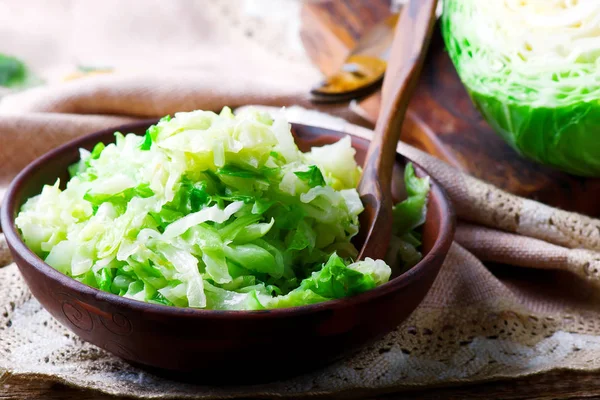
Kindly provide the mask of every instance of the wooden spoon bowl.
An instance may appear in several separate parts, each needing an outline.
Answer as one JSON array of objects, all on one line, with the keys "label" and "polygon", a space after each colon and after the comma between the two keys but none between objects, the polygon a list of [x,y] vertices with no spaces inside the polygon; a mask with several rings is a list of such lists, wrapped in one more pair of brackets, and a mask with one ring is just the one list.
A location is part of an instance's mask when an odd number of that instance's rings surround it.
[{"label": "wooden spoon bowl", "polygon": [[[427,219],[423,227],[423,259],[411,269],[381,286],[354,297],[295,308],[260,311],[220,311],[170,307],[146,303],[121,297],[89,287],[55,270],[27,248],[14,224],[15,216],[28,197],[39,194],[44,184],[53,184],[58,176],[64,184],[67,179],[67,167],[79,158],[78,148],[91,150],[97,142],[114,142],[114,131],[143,134],[154,121],[146,121],[102,131],[76,139],[44,155],[25,168],[13,181],[6,195],[0,218],[12,255],[34,296],[55,318],[81,338],[134,364],[173,377],[207,383],[254,383],[282,378],[330,363],[391,331],[406,319],[422,300],[435,279],[452,242],[454,226],[454,214],[447,198],[438,184],[432,179]],[[331,130],[294,124],[293,132],[300,149],[306,152],[310,147],[333,143],[345,135]],[[358,162],[363,163],[369,143],[364,139],[352,137]],[[405,161],[398,154],[396,173],[393,177],[393,184],[400,192],[404,181],[398,171]],[[416,165],[417,174],[422,176],[427,173]]]}]

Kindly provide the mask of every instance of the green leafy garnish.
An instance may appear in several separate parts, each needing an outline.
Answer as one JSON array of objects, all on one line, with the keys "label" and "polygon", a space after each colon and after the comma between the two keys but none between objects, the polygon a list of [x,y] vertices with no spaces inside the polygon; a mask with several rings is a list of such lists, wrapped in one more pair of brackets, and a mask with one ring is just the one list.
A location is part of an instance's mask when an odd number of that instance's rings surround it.
[{"label": "green leafy garnish", "polygon": [[26,66],[24,62],[14,57],[0,53],[0,86],[12,89],[17,89],[24,88],[41,83],[41,79],[35,76]]},{"label": "green leafy garnish", "polygon": [[17,86],[24,83],[26,78],[27,71],[25,66],[23,62],[13,57],[8,56],[0,53],[0,86],[8,87],[12,87]]}]

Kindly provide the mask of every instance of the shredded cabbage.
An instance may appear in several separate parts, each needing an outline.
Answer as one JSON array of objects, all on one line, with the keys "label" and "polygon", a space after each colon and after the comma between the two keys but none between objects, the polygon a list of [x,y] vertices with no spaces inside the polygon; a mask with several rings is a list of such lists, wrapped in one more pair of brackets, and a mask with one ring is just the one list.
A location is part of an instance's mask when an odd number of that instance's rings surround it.
[{"label": "shredded cabbage", "polygon": [[[350,240],[359,230],[358,215],[364,210],[355,187],[361,174],[349,138],[302,154],[296,146],[288,122],[251,110],[234,116],[228,107],[219,114],[203,111],[177,113],[174,118],[166,117],[148,129],[145,137],[115,132],[115,143],[98,145],[91,151],[80,150],[81,160],[69,169],[71,177],[62,191],[58,184],[45,186],[40,194],[27,200],[15,221],[27,245],[50,265],[65,274],[92,287],[137,300],[173,306],[233,310],[250,310],[298,306],[355,295],[385,283],[390,279],[391,269],[384,261],[368,259],[353,263],[358,253]],[[407,267],[420,259],[418,235],[414,229],[423,223],[429,182],[416,177],[409,164],[406,174],[409,198],[395,207],[395,219],[403,223],[397,225],[394,252],[390,259]]]},{"label": "shredded cabbage", "polygon": [[600,125],[600,0],[445,0],[442,21],[442,30],[448,52],[473,101],[491,126],[520,153],[532,159],[578,175],[600,176],[600,142],[596,138]]}]

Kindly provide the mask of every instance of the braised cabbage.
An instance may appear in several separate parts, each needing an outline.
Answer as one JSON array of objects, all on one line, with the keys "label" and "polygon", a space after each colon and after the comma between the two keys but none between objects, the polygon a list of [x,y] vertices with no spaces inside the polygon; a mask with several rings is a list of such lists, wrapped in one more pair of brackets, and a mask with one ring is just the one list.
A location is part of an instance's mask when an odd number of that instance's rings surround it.
[{"label": "braised cabbage", "polygon": [[[213,309],[248,310],[298,306],[355,295],[385,283],[390,279],[391,269],[385,261],[368,259],[356,263],[357,250],[350,241],[359,229],[358,215],[364,210],[356,189],[360,173],[349,137],[307,153],[299,152],[286,120],[252,110],[235,116],[227,107],[220,114],[204,111],[178,113],[149,128],[145,136],[115,133],[115,143],[96,145],[92,151],[81,150],[81,160],[70,168],[71,178],[63,191],[57,182],[26,202],[15,221],[27,245],[55,269],[92,287],[137,300],[173,306]],[[408,268],[420,259],[418,234],[414,229],[423,223],[429,183],[427,178],[417,178],[410,165],[406,170],[409,197],[395,208],[396,229],[391,260]]]}]

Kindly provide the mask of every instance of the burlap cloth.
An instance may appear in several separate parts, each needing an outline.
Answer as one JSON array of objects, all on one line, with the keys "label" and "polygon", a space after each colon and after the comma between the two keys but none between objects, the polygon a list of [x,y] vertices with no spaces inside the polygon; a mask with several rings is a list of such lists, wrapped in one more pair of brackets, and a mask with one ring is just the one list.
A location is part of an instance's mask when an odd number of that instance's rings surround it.
[{"label": "burlap cloth", "polygon": [[[598,293],[600,263],[600,221],[555,209],[533,201],[516,197],[461,173],[414,148],[400,144],[399,151],[425,167],[448,191],[460,219],[455,241],[441,271],[426,299],[407,321],[383,339],[342,362],[319,371],[285,381],[260,386],[212,387],[175,383],[152,376],[81,340],[55,321],[30,294],[15,265],[11,263],[4,239],[0,237],[0,304],[0,375],[45,379],[116,394],[150,398],[213,398],[239,396],[293,396],[335,393],[356,396],[398,390],[409,387],[522,376],[558,368],[592,370],[600,367],[600,301]],[[45,2],[0,0],[0,50],[25,57],[49,83],[44,87],[6,96],[0,102],[0,195],[16,172],[40,154],[78,135],[142,117],[161,116],[175,111],[249,104],[310,106],[303,94],[318,75],[294,45],[281,46],[283,36],[294,44],[294,25],[277,18],[297,17],[298,3],[258,1],[80,2]],[[286,109],[290,120],[325,126],[368,137],[372,132],[340,118],[296,107]],[[117,73],[58,83],[53,74],[79,62],[117,66]],[[37,24],[37,30],[24,32],[16,26]],[[326,110],[344,116],[343,108]],[[272,18],[268,30],[264,19]]]}]

